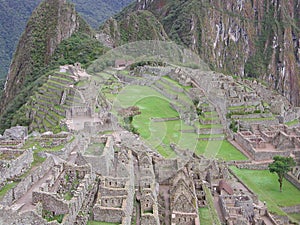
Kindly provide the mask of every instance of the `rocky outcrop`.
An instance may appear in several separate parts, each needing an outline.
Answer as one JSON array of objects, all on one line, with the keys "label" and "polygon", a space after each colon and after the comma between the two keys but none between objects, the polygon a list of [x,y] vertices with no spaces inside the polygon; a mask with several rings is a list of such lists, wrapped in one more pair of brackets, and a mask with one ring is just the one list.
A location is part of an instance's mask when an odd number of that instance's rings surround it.
[{"label": "rocky outcrop", "polygon": [[163,25],[166,32],[170,38],[178,43],[182,43],[199,53],[203,59],[207,61],[212,68],[224,72],[245,77],[253,77],[262,79],[272,87],[285,96],[289,101],[295,105],[300,105],[299,87],[300,83],[300,0],[230,0],[226,1],[216,0],[192,0],[184,1],[162,0],[137,0],[136,10],[149,10],[154,13]]},{"label": "rocky outcrop", "polygon": [[125,16],[118,20],[111,18],[103,25],[101,34],[99,34],[99,38],[105,43],[109,46],[115,47],[121,45],[125,43],[144,40],[168,40],[168,37],[162,25],[150,11],[138,11],[130,12]]},{"label": "rocky outcrop", "polygon": [[1,101],[0,115],[7,109],[7,105],[11,102],[26,85],[34,81],[39,77],[37,72],[49,64],[52,55],[59,44],[64,40],[70,37],[75,32],[84,29],[89,29],[85,22],[79,17],[75,11],[74,6],[69,3],[65,0],[46,0],[39,5],[39,6],[33,13],[20,40],[15,53],[5,85]]}]

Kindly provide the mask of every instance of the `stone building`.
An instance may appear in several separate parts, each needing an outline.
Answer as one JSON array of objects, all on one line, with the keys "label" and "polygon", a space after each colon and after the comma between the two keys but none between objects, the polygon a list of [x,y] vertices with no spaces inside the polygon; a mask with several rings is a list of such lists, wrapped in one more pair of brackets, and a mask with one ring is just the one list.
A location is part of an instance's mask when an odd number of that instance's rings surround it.
[{"label": "stone building", "polygon": [[252,158],[257,161],[268,160],[272,159],[276,155],[289,156],[295,152],[300,151],[300,137],[299,128],[289,128],[284,125],[270,126],[256,125],[252,125],[250,130],[238,132],[234,137],[235,139]]},{"label": "stone building", "polygon": [[128,151],[124,149],[116,154],[115,153],[114,162],[114,167],[110,169],[109,176],[101,176],[101,181],[99,185],[99,191],[97,196],[96,203],[93,208],[93,212],[94,220],[104,222],[109,222],[127,224],[131,224],[131,218],[133,210],[133,199],[135,191],[134,190],[134,177],[133,158],[132,153],[129,149]]}]

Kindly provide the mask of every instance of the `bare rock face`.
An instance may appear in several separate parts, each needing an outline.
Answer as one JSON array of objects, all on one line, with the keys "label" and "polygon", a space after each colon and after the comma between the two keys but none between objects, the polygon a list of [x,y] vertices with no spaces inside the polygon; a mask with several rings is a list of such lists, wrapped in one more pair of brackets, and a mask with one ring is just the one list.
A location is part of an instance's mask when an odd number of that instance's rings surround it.
[{"label": "bare rock face", "polygon": [[293,104],[299,106],[300,102],[299,90],[300,82],[300,0],[230,0],[226,1],[216,0],[193,0],[183,1],[161,0],[137,0],[136,9],[150,10],[157,16],[163,25],[166,32],[172,40],[183,43],[188,47],[198,52],[201,56],[214,69],[243,77],[245,76],[263,79],[267,84],[285,96]]},{"label": "bare rock face", "polygon": [[0,116],[4,111],[8,103],[20,92],[25,85],[37,79],[34,72],[47,65],[57,46],[64,40],[68,38],[82,27],[82,21],[75,11],[74,6],[64,0],[47,0],[42,2],[39,6],[33,13],[27,24],[25,31],[21,37],[16,50],[5,85],[5,87],[1,101]]},{"label": "bare rock face", "polygon": [[3,139],[8,140],[24,140],[28,135],[28,128],[23,126],[17,126],[9,129],[6,129],[3,136]]}]

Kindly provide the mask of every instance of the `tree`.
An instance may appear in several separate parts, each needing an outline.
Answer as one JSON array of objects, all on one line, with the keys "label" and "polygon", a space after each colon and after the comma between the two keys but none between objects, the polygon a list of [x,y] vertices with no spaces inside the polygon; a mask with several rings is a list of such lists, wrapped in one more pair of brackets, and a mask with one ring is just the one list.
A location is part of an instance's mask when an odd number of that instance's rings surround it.
[{"label": "tree", "polygon": [[282,187],[284,175],[285,174],[292,169],[290,168],[296,165],[296,164],[293,158],[292,157],[274,156],[273,158],[274,162],[270,163],[268,167],[270,172],[273,173],[277,173],[278,177],[278,181],[280,185],[280,192],[282,192]]}]

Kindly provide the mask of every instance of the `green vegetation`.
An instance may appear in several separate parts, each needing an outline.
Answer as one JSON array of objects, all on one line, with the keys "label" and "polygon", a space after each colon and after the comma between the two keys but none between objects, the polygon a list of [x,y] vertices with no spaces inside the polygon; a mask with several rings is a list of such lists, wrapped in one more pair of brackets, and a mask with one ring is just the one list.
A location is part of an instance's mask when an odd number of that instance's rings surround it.
[{"label": "green vegetation", "polygon": [[68,201],[72,199],[73,196],[72,195],[70,192],[68,192],[64,195],[64,199]]},{"label": "green vegetation", "polygon": [[290,217],[299,222],[300,222],[300,214],[298,213],[294,213],[292,214],[288,214]]},{"label": "green vegetation", "polygon": [[62,223],[64,216],[64,214],[57,215],[53,215],[55,214],[47,210],[44,210],[43,208],[42,215],[44,219],[45,219],[49,222],[56,220],[58,223]]},{"label": "green vegetation", "polygon": [[[39,105],[43,105],[39,109],[47,108],[50,103],[55,108],[59,108],[63,115],[63,109],[55,103],[60,100],[61,95],[57,95],[58,91],[63,92],[66,85],[63,83],[52,80],[47,80],[49,74],[58,79],[71,83],[74,81],[70,78],[67,78],[67,74],[62,74],[66,77],[61,77],[58,72],[52,70],[60,65],[69,64],[73,64],[76,62],[80,62],[85,69],[91,62],[101,55],[105,50],[103,46],[98,41],[83,33],[77,33],[61,43],[56,50],[50,62],[49,66],[45,67],[45,70],[38,71],[36,76],[39,77],[36,81],[25,84],[25,88],[21,92],[12,102],[6,111],[0,119],[2,124],[0,132],[3,132],[4,129],[17,124],[22,125],[28,125],[34,121],[28,119],[27,116],[32,110],[35,111],[30,105],[36,105],[36,99]],[[38,126],[40,126],[40,131],[49,130],[56,132],[60,132],[63,128],[59,128],[59,121],[63,117],[53,112],[51,116],[48,112],[46,118],[39,122],[35,121]],[[52,100],[44,101],[43,99],[51,97]],[[45,112],[40,110],[36,117]],[[35,96],[42,96],[44,98],[38,98]],[[27,102],[26,106],[20,107]]]},{"label": "green vegetation", "polygon": [[290,121],[286,123],[284,124],[288,126],[293,126],[299,124],[299,119],[295,119],[295,120]]},{"label": "green vegetation", "polygon": [[295,166],[296,164],[296,163],[292,157],[288,157],[277,156],[273,157],[273,162],[268,165],[269,171],[272,173],[276,173],[278,176],[278,181],[280,185],[280,192],[282,192],[282,187],[284,176],[285,174],[291,170],[291,168]]},{"label": "green vegetation", "polygon": [[133,10],[131,11],[127,11],[126,15],[118,15],[118,21],[112,19],[108,20],[101,28],[104,32],[112,36],[118,46],[130,42],[146,40],[169,40],[165,32],[161,23],[157,19],[150,11],[144,10],[139,10],[137,11]]},{"label": "green vegetation", "polygon": [[223,140],[224,141],[199,141],[195,152],[198,155],[204,155],[208,157],[215,157],[222,160],[228,161],[232,161],[237,160],[235,161],[243,160],[247,160],[247,157],[244,155],[237,149],[227,141]]},{"label": "green vegetation", "polygon": [[58,47],[55,51],[54,55],[52,58],[53,62],[57,65],[73,64],[77,62],[80,62],[83,68],[87,68],[93,61],[103,54],[106,50],[103,46],[99,41],[84,33],[75,33],[69,38],[63,41]]},{"label": "green vegetation", "polygon": [[[214,203],[213,197],[210,190],[204,185],[203,188],[206,195],[206,198],[208,209],[210,213],[211,218],[210,218],[212,222],[211,224],[220,225],[221,225],[221,223],[219,217],[215,208]],[[201,217],[200,219],[200,224],[201,222]]]},{"label": "green vegetation", "polygon": [[0,60],[0,79],[6,77],[8,70],[13,54],[13,52],[22,33],[24,31],[27,20],[30,16],[34,8],[38,5],[40,1],[32,0],[18,0],[12,1],[8,0],[4,0],[0,2],[1,7],[0,30],[0,53],[1,51]]},{"label": "green vegetation", "polygon": [[199,216],[201,225],[211,225],[213,224],[213,220],[212,215],[208,207],[204,207],[206,208],[199,208]]},{"label": "green vegetation", "polygon": [[289,182],[284,179],[284,192],[280,192],[277,187],[278,187],[278,177],[274,174],[271,173],[267,170],[255,170],[239,169],[235,167],[230,167],[237,176],[242,179],[249,188],[256,193],[261,201],[265,201],[269,210],[273,213],[280,215],[287,215],[279,208],[282,207],[292,206],[300,204],[300,198],[296,198],[295,196],[300,196],[300,190],[299,190]]},{"label": "green vegetation", "polygon": [[0,198],[1,200],[3,196],[10,190],[16,186],[19,182],[10,182],[12,183],[7,183],[0,191]]},{"label": "green vegetation", "polygon": [[[6,77],[8,70],[15,48],[20,37],[22,33],[25,29],[26,23],[31,15],[33,11],[38,5],[42,0],[16,0],[12,1],[8,0],[1,1],[0,36],[0,53],[1,51],[0,60],[0,79]],[[108,18],[114,15],[127,5],[133,1],[131,0],[120,0],[116,1],[100,0],[102,1],[90,0],[83,1],[81,0],[71,0],[75,5],[76,9],[81,15],[93,28],[97,28],[103,22]]]}]

